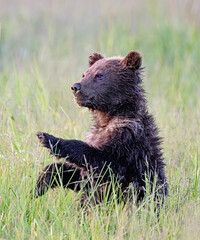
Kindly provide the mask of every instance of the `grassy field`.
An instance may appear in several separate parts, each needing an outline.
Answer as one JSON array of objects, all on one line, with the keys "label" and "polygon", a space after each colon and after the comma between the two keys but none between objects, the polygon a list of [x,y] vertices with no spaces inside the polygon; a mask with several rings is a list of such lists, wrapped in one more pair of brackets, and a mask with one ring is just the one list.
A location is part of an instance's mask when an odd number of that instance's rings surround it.
[{"label": "grassy field", "polygon": [[[0,239],[114,239],[150,239],[200,239],[200,184],[199,180],[200,104],[200,46],[200,5],[198,0],[170,1],[133,1],[129,0],[95,1],[90,0],[50,1],[0,0],[0,9],[1,33],[0,40]],[[121,205],[115,201],[86,209],[81,209],[78,203],[78,195],[69,190],[58,189],[50,191],[40,199],[31,199],[29,193],[34,186],[38,175],[44,166],[55,160],[49,157],[48,152],[41,148],[35,135],[36,131],[45,131],[64,138],[75,138],[83,140],[91,124],[91,119],[87,109],[80,108],[74,103],[70,85],[80,79],[83,71],[88,67],[88,56],[96,50],[106,56],[125,55],[131,50],[138,50],[142,55],[145,68],[143,80],[148,99],[150,112],[154,114],[164,140],[163,144],[169,187],[169,196],[160,212],[160,221],[153,210],[152,202],[147,199],[146,206],[138,208],[133,204]]]}]

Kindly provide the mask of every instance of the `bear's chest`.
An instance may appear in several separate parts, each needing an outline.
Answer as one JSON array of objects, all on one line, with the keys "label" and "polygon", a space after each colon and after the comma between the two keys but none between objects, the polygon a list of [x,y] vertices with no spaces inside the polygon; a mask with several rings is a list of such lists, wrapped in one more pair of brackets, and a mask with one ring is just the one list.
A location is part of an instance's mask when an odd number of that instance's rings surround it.
[{"label": "bear's chest", "polygon": [[106,127],[98,128],[98,129],[94,127],[94,129],[93,127],[87,136],[86,139],[86,143],[87,143],[91,146],[100,149],[112,140],[113,140],[113,134],[114,136],[113,129],[105,128]]}]

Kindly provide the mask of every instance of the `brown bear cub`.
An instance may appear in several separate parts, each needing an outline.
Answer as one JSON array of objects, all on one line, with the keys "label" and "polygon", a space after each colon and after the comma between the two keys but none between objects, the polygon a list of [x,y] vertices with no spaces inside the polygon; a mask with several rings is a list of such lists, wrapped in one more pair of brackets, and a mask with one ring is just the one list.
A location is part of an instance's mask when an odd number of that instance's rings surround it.
[{"label": "brown bear cub", "polygon": [[76,191],[81,189],[85,189],[86,193],[91,192],[92,184],[97,184],[96,197],[99,202],[101,191],[101,186],[108,184],[111,179],[111,175],[115,177],[122,193],[127,193],[131,186],[138,202],[145,197],[147,180],[150,184],[150,189],[155,192],[155,199],[163,199],[167,192],[168,187],[165,174],[165,165],[162,153],[161,144],[161,139],[158,135],[158,131],[153,118],[147,111],[145,92],[142,86],[141,73],[142,56],[136,51],[131,51],[125,58],[119,57],[104,58],[101,54],[95,53],[89,57],[89,67],[84,73],[81,80],[71,87],[77,104],[86,107],[90,109],[94,119],[94,124],[85,142],[78,140],[66,140],[52,136],[46,133],[38,132],[37,135],[42,145],[50,150],[50,153],[59,158],[64,158],[65,162],[53,163],[45,167],[38,179],[34,193],[36,197],[44,194],[48,188],[53,188],[57,186],[67,187]]}]

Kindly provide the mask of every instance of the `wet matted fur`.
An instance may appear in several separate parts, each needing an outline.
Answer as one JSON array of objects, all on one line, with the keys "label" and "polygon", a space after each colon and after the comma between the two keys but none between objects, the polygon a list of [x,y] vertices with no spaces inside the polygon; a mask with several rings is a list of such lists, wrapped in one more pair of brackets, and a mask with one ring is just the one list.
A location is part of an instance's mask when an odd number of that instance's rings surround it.
[{"label": "wet matted fur", "polygon": [[[101,178],[101,184],[109,182],[111,173],[116,179],[120,186],[121,190],[125,193],[129,186],[133,186],[138,202],[144,198],[146,190],[146,177],[148,176],[152,190],[155,183],[155,197],[161,197],[162,201],[167,193],[168,187],[165,174],[165,166],[161,146],[161,139],[158,134],[158,129],[152,116],[148,113],[144,90],[142,85],[141,72],[142,57],[137,51],[131,51],[125,58],[119,57],[104,58],[100,53],[95,53],[89,57],[89,67],[85,72],[81,80],[73,85],[72,89],[76,102],[81,106],[89,108],[94,118],[94,123],[87,137],[85,142],[78,140],[67,140],[52,136],[46,133],[38,132],[37,135],[43,146],[49,149],[51,154],[55,155],[58,158],[64,158],[65,162],[53,163],[46,167],[41,174],[38,179],[35,191],[35,196],[39,196],[44,194],[49,187],[53,188],[59,185],[70,188],[77,191],[85,187],[86,193],[91,186],[88,176],[92,173],[94,182]],[[110,170],[107,171],[108,166]]]}]

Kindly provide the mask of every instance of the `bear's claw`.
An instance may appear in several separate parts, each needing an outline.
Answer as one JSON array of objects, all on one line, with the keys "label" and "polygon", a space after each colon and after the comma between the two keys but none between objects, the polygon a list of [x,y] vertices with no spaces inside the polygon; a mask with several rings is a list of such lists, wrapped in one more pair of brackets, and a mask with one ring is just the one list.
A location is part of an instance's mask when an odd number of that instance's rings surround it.
[{"label": "bear's claw", "polygon": [[41,132],[37,132],[36,135],[38,138],[40,142],[44,147],[49,148],[50,148],[50,144],[49,140],[47,136],[47,134]]},{"label": "bear's claw", "polygon": [[44,136],[45,135],[41,132],[37,132],[36,135],[39,139],[40,141]]}]

